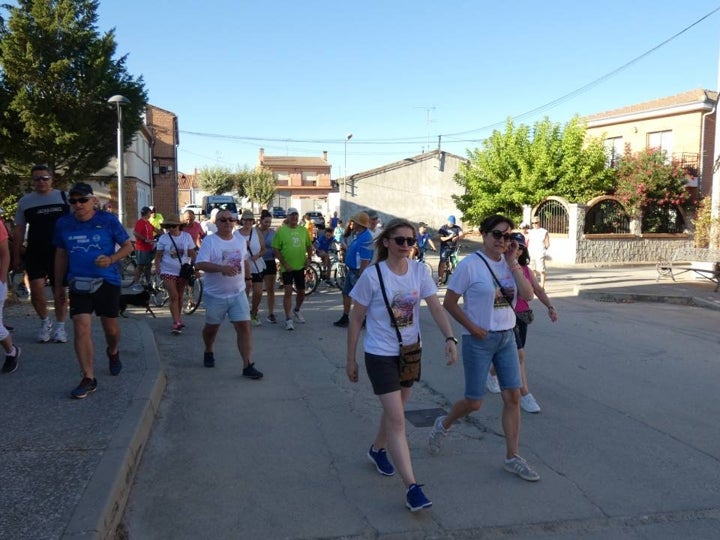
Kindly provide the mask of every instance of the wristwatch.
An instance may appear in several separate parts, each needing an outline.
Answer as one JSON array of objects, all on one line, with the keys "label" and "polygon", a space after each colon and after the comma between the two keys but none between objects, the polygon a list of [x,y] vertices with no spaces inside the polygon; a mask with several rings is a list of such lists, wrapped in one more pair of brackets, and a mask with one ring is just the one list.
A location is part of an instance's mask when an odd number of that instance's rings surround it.
[{"label": "wristwatch", "polygon": [[458,340],[453,336],[448,336],[450,337],[446,337],[445,342],[452,341],[456,344],[458,344]]}]

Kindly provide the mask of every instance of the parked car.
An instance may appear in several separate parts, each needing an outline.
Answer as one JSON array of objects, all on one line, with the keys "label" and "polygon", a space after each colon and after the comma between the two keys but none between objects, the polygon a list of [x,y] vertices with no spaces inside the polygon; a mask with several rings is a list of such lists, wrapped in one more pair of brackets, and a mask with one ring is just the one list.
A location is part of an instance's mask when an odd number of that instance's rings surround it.
[{"label": "parked car", "polygon": [[271,214],[273,218],[279,218],[283,219],[287,217],[285,209],[279,206],[275,206],[271,208]]},{"label": "parked car", "polygon": [[200,218],[203,214],[203,210],[201,205],[195,204],[190,204],[183,207],[180,212],[181,216],[186,210],[192,210],[196,217]]},{"label": "parked car", "polygon": [[325,229],[326,225],[325,224],[325,219],[322,212],[316,211],[307,212],[311,220],[318,229]]}]

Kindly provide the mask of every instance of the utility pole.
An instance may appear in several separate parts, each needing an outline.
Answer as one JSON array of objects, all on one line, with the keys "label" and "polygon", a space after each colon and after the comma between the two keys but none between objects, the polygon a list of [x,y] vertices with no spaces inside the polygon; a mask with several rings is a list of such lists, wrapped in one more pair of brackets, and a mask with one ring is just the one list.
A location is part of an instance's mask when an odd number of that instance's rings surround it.
[{"label": "utility pole", "polygon": [[[711,190],[711,216],[710,249],[720,249],[720,174],[720,169],[717,158],[720,153],[720,127],[718,124],[719,115],[716,101],[715,120],[714,155],[713,156],[713,178]],[[718,55],[718,64],[717,83],[716,90],[720,93],[720,49]],[[720,94],[717,99],[720,101]]]}]

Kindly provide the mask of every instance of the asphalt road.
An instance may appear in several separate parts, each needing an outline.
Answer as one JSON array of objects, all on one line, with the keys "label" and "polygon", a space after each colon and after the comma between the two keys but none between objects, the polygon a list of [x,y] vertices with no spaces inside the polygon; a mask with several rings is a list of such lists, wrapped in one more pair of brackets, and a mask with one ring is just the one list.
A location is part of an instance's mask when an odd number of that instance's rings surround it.
[{"label": "asphalt road", "polygon": [[[433,458],[425,451],[429,427],[406,422],[416,475],[435,505],[414,515],[405,509],[401,480],[379,476],[365,456],[375,431],[380,410],[363,370],[359,384],[349,383],[344,371],[345,331],[330,324],[340,315],[340,293],[322,290],[309,298],[303,311],[308,322],[292,332],[266,324],[253,331],[256,366],[266,374],[262,381],[243,380],[231,327],[221,328],[214,369],[202,368],[201,312],[187,318],[188,327],[182,336],[170,336],[168,317],[150,321],[167,376],[166,392],[129,499],[121,530],[131,539],[258,538],[481,538],[637,539],[716,538],[720,519],[720,432],[717,428],[720,400],[715,399],[720,372],[720,312],[679,305],[601,303],[568,295],[568,279],[548,282],[561,320],[553,325],[538,306],[526,348],[530,386],[543,411],[537,415],[523,414],[521,452],[543,477],[540,482],[529,484],[501,470],[504,447],[499,418],[500,396],[489,396],[482,409],[454,428],[439,456]],[[442,340],[424,311],[423,381],[417,385],[407,410],[445,409],[463,394],[462,365],[447,367],[442,357]]]}]

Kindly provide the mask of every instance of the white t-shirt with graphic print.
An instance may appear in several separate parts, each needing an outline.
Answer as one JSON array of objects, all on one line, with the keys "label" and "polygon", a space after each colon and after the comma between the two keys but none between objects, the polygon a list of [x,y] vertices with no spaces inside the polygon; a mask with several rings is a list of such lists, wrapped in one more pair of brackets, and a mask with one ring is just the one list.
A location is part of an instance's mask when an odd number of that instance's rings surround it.
[{"label": "white t-shirt with graphic print", "polygon": [[[479,257],[484,257],[497,278],[505,289],[514,306],[516,299],[516,282],[503,256],[500,261],[494,261],[476,251],[460,261],[448,284],[448,288],[463,297],[462,309],[474,324],[486,330],[493,331],[500,331],[514,328],[516,321],[513,309],[507,302],[485,264]],[[468,335],[469,331],[463,327],[462,334]]]},{"label": "white t-shirt with graphic print", "polygon": [[[416,344],[420,330],[419,319],[420,301],[437,293],[437,287],[424,264],[414,261],[408,260],[408,271],[403,275],[394,274],[388,267],[385,261],[379,263],[388,299],[399,328],[404,345]],[[364,270],[350,294],[357,303],[367,307],[366,326],[364,341],[364,350],[368,353],[385,356],[397,356],[399,352],[399,344],[395,330],[391,322],[382,294],[375,265],[371,265]]]}]

